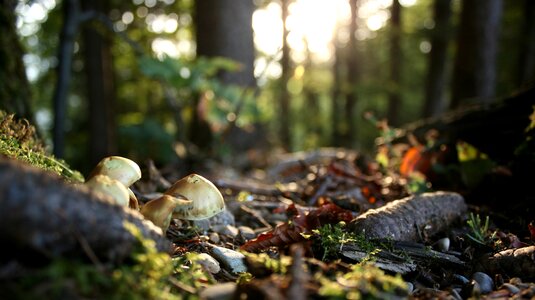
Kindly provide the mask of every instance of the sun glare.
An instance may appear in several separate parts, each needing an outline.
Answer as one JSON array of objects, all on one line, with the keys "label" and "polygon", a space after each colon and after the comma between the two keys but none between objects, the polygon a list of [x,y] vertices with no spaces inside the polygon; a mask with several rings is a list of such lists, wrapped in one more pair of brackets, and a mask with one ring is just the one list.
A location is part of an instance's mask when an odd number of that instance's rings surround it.
[{"label": "sun glare", "polygon": [[[292,59],[298,63],[302,63],[308,56],[315,62],[319,63],[331,61],[333,54],[333,41],[336,40],[342,44],[347,42],[351,33],[344,26],[350,22],[351,14],[348,0],[294,0],[289,7],[289,14],[286,25],[289,32],[287,41],[291,51]],[[256,10],[253,16],[253,27],[255,34],[255,43],[258,50],[268,56],[273,56],[280,52],[282,45],[282,37],[283,23],[281,19],[281,7],[279,2],[273,1],[266,6]],[[360,27],[355,34],[359,40],[374,37],[374,31],[380,30],[387,24],[390,17],[389,8],[392,4],[392,0],[363,0],[359,2],[358,14]],[[276,77],[280,72],[280,65],[273,63],[269,64],[265,57],[257,60],[255,70],[256,75],[264,73],[263,68],[269,69],[265,72],[268,77]],[[411,6],[416,4],[417,0],[400,0],[401,6]]]}]

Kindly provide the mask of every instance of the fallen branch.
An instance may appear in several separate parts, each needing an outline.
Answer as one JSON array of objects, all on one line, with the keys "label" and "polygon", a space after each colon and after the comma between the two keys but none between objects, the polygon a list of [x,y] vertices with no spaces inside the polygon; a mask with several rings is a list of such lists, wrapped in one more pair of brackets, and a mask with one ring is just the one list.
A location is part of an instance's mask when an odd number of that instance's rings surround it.
[{"label": "fallen branch", "polygon": [[531,280],[535,279],[535,245],[521,248],[504,250],[489,257],[487,257],[482,260],[477,268],[486,271],[487,273],[494,274],[500,273],[512,277],[518,276],[526,280]]},{"label": "fallen branch", "polygon": [[451,223],[463,215],[466,211],[467,207],[462,196],[458,194],[449,192],[437,192],[413,196],[391,202],[381,208],[369,210],[351,222],[351,229],[356,233],[364,233],[368,238],[383,239],[391,239],[397,241],[418,241],[422,239],[422,235],[431,236],[446,229]]},{"label": "fallen branch", "polygon": [[49,258],[64,256],[84,257],[89,255],[92,260],[119,262],[127,258],[138,243],[135,237],[125,228],[124,223],[129,222],[138,227],[145,238],[155,240],[158,251],[168,251],[171,243],[163,237],[160,230],[146,220],[137,212],[130,209],[109,203],[89,192],[86,188],[70,185],[50,173],[45,172],[16,161],[0,157],[0,240],[5,250],[16,257],[22,257],[20,253],[38,253]]}]

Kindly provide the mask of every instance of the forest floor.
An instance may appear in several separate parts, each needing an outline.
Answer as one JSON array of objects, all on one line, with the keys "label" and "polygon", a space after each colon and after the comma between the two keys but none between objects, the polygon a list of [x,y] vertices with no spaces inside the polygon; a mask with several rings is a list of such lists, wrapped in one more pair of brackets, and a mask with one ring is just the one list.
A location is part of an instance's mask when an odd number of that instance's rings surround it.
[{"label": "forest floor", "polygon": [[[382,144],[373,160],[352,150],[331,148],[276,156],[260,167],[235,170],[223,165],[206,163],[200,172],[213,181],[225,198],[226,210],[209,219],[193,221],[173,219],[165,237],[172,243],[171,255],[157,251],[153,238],[134,226],[128,229],[141,243],[133,248],[129,237],[114,245],[106,244],[108,236],[123,237],[106,225],[108,217],[101,217],[97,223],[63,230],[60,219],[40,216],[36,210],[20,208],[20,212],[7,212],[9,205],[21,204],[7,199],[7,195],[35,202],[36,207],[44,207],[62,197],[70,197],[64,206],[51,209],[67,221],[70,211],[76,212],[75,218],[95,219],[91,212],[79,212],[72,201],[87,201],[89,209],[102,209],[112,219],[117,214],[146,229],[142,216],[130,209],[104,204],[87,193],[77,199],[77,191],[58,179],[38,179],[45,175],[20,167],[22,176],[16,174],[18,165],[0,161],[0,191],[3,210],[0,214],[0,240],[9,254],[0,257],[0,297],[25,298],[31,295],[41,298],[179,299],[186,298],[219,299],[350,299],[363,298],[386,299],[458,299],[477,298],[498,299],[535,297],[535,231],[531,205],[533,189],[526,185],[527,177],[514,177],[515,168],[493,163],[475,148],[465,143],[455,143],[455,159],[448,154],[452,146],[427,147],[411,142],[396,145]],[[150,162],[143,166],[143,179],[131,187],[142,205],[159,196],[171,186],[170,179],[178,176],[176,166],[157,168]],[[23,159],[35,165],[43,164],[49,169],[73,181],[79,181],[79,174],[70,171],[63,162],[47,159],[40,155],[39,160]],[[37,150],[13,151],[19,143],[3,134],[3,155],[26,157]],[[103,261],[100,253],[124,254],[128,248],[128,259]],[[41,183],[46,186],[27,190],[14,182]],[[77,239],[68,241],[58,240],[59,235],[72,238],[73,233]],[[45,231],[56,222],[58,233]],[[58,242],[54,246],[47,239]],[[63,192],[55,194],[56,187]]]},{"label": "forest floor", "polygon": [[[305,153],[291,154],[277,160],[269,167],[251,172],[245,176],[222,170],[212,170],[218,175],[214,182],[224,194],[227,204],[227,211],[209,220],[192,222],[175,220],[166,234],[176,245],[175,256],[190,252],[205,253],[217,259],[221,266],[213,271],[213,280],[218,283],[200,292],[203,298],[217,299],[221,296],[236,297],[260,297],[265,299],[364,298],[392,299],[409,297],[414,299],[519,298],[535,298],[535,256],[535,230],[529,222],[529,215],[507,216],[505,211],[492,211],[491,207],[466,202],[460,194],[435,192],[420,194],[430,188],[429,183],[420,177],[402,175],[398,170],[381,168],[375,161],[366,160],[355,152],[341,149],[324,149]],[[221,254],[220,248],[230,249],[237,252]],[[409,158],[405,155],[402,159],[402,165]]]}]

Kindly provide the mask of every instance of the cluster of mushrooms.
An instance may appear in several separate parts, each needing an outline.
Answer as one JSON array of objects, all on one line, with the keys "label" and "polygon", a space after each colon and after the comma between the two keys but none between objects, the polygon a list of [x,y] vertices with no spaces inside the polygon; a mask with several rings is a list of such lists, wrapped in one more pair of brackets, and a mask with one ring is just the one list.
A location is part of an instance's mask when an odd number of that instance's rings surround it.
[{"label": "cluster of mushrooms", "polygon": [[141,171],[138,165],[132,160],[118,156],[110,156],[101,160],[89,176],[84,185],[100,196],[106,198],[119,205],[139,210],[144,217],[166,232],[172,218],[191,220],[197,220],[209,218],[224,210],[225,206],[223,197],[215,185],[205,178],[197,174],[191,174],[179,180],[174,184],[161,196],[146,203],[140,210],[137,198],[129,187],[141,178]]}]

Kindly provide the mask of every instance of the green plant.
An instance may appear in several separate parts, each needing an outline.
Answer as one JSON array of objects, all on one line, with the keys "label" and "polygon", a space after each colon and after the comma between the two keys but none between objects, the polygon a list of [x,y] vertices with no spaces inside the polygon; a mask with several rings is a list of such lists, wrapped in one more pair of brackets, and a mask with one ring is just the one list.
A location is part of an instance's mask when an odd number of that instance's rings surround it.
[{"label": "green plant", "polygon": [[487,215],[483,224],[479,215],[479,214],[474,215],[473,213],[470,213],[467,223],[471,230],[471,233],[467,233],[466,236],[471,240],[479,244],[484,245],[488,245],[494,240],[496,233],[489,230],[489,218]]}]

